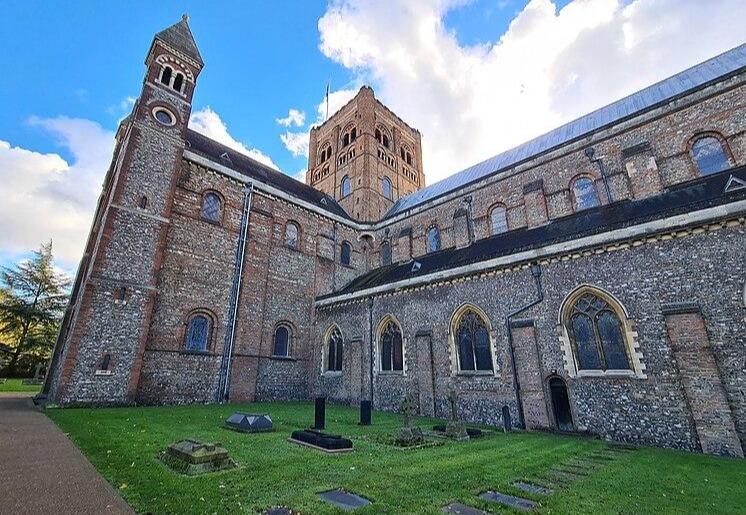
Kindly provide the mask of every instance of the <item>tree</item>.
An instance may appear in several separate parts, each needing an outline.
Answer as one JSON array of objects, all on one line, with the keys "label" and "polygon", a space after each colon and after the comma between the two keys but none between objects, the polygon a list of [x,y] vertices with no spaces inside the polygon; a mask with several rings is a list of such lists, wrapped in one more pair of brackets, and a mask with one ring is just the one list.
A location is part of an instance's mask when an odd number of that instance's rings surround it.
[{"label": "tree", "polygon": [[21,261],[13,267],[2,267],[0,274],[0,341],[11,347],[12,353],[8,362],[6,372],[10,375],[15,374],[19,360],[23,357],[39,362],[47,359],[54,344],[57,330],[69,298],[68,288],[71,282],[67,276],[54,270],[53,265],[52,245],[51,241],[35,251],[31,259]]}]

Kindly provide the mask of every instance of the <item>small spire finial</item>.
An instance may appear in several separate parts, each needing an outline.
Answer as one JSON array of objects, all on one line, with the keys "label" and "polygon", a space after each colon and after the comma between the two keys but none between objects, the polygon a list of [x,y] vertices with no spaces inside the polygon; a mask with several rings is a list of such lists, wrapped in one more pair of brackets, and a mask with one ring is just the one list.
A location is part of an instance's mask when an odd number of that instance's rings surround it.
[{"label": "small spire finial", "polygon": [[182,14],[182,21],[189,21],[189,15],[187,13],[183,13],[185,14]]}]

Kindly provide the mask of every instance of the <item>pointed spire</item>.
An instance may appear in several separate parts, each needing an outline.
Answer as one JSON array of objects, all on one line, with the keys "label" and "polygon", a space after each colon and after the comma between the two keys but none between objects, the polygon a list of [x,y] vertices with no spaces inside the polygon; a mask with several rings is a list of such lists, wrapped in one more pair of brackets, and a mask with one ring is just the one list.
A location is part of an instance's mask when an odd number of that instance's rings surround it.
[{"label": "pointed spire", "polygon": [[189,18],[187,14],[184,14],[179,22],[156,34],[155,39],[161,41],[195,59],[200,65],[204,64],[189,26],[188,22]]}]

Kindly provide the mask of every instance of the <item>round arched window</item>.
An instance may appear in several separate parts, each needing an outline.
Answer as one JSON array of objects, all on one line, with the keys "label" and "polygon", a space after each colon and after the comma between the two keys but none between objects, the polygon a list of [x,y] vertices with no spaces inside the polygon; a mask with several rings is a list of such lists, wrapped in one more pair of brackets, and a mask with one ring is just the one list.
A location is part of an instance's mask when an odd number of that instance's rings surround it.
[{"label": "round arched window", "polygon": [[175,116],[168,110],[164,108],[155,108],[153,111],[153,115],[156,120],[163,125],[167,126],[171,126],[175,125],[176,121]]}]

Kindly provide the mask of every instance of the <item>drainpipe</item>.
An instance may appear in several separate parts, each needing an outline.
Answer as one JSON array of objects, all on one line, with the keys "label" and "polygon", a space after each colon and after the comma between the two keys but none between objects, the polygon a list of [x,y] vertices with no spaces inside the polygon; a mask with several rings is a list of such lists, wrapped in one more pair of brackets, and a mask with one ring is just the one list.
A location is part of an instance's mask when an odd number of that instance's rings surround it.
[{"label": "drainpipe", "polygon": [[230,379],[230,371],[234,345],[237,314],[242,282],[242,276],[247,236],[249,224],[249,219],[253,190],[253,183],[249,183],[244,190],[244,197],[242,217],[234,268],[234,274],[229,307],[229,316],[227,321],[223,355],[219,378],[218,402],[223,404],[228,398]]},{"label": "drainpipe", "polygon": [[543,301],[544,297],[541,280],[542,270],[540,264],[536,263],[531,266],[531,273],[534,279],[537,290],[537,299],[508,314],[505,319],[505,326],[507,331],[508,343],[508,348],[511,360],[514,388],[518,410],[518,421],[520,429],[525,429],[525,423],[522,399],[520,391],[520,384],[516,364],[511,323],[513,317],[537,305]]},{"label": "drainpipe", "polygon": [[373,407],[374,394],[373,377],[373,354],[374,356],[373,347],[373,317],[372,313],[373,305],[373,297],[369,297],[368,300],[369,344],[369,368],[370,390],[370,395],[371,411]]},{"label": "drainpipe", "polygon": [[591,147],[587,147],[585,150],[585,154],[588,158],[590,162],[597,165],[604,185],[605,191],[609,205],[613,202],[613,201],[609,184],[605,169],[605,166],[602,159],[594,157],[595,155],[595,150]]}]

